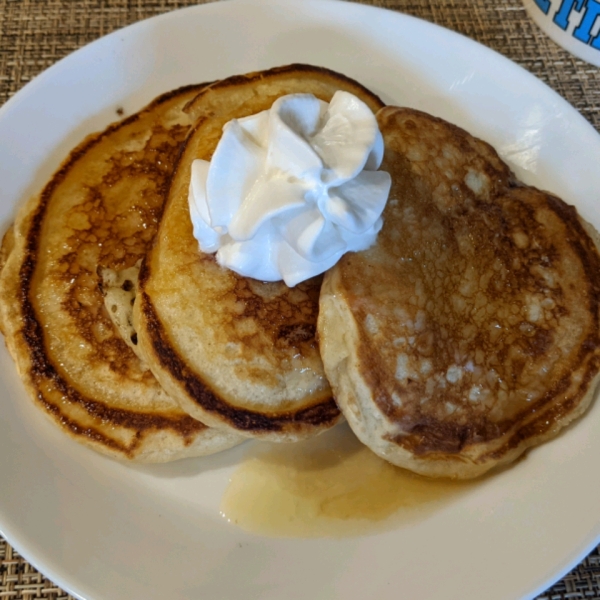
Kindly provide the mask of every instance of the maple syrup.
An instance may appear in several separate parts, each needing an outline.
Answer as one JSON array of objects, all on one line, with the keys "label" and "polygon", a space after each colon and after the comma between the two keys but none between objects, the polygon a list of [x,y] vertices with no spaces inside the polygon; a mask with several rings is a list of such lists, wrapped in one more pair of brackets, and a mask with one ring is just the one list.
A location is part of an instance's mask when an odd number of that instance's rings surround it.
[{"label": "maple syrup", "polygon": [[265,535],[287,537],[339,537],[380,531],[407,521],[422,518],[463,493],[476,484],[472,482],[460,482],[424,478],[394,466],[374,454],[357,439],[345,423],[320,436],[296,444],[256,444],[232,477],[221,502],[221,514],[229,521],[248,531]]}]

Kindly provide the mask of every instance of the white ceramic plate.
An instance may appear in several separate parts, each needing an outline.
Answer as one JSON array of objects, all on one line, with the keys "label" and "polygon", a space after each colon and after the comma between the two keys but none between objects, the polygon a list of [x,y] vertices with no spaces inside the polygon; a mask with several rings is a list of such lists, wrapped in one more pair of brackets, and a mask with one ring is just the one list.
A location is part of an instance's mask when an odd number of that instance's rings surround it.
[{"label": "white ceramic plate", "polygon": [[[4,350],[0,354],[0,530],[18,550],[57,583],[78,596],[94,600],[225,598],[262,599],[465,598],[508,599],[534,596],[568,571],[600,540],[600,478],[596,477],[600,452],[600,405],[596,404],[583,420],[552,442],[531,452],[526,459],[423,518],[378,534],[350,539],[285,540],[249,535],[219,517],[219,502],[233,468],[245,452],[244,447],[209,458],[143,468],[120,465],[69,441],[34,411],[25,395],[11,360]],[[594,204],[600,185],[600,137],[573,108],[528,73],[493,52],[451,32],[403,15],[353,4],[307,0],[296,2],[231,0],[170,13],[114,33],[69,56],[29,84],[0,110],[0,220],[4,228],[13,218],[16,205],[42,185],[73,144],[115,119],[118,106],[129,114],[161,92],[181,85],[293,62],[305,62],[337,69],[359,80],[389,102],[417,107],[455,122],[492,143],[525,181],[551,190],[578,206],[582,214],[600,229],[600,216]]]}]

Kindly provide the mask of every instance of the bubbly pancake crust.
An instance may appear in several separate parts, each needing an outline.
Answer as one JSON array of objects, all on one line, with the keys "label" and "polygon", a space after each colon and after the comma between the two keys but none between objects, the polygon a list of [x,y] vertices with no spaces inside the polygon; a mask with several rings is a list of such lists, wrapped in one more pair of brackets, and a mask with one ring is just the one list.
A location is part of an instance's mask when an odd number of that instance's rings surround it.
[{"label": "bubbly pancake crust", "polygon": [[85,140],[70,155],[38,197],[30,199],[3,240],[0,285],[0,322],[21,376],[38,406],[75,439],[114,457],[146,461],[161,461],[204,453],[235,444],[233,437],[217,434],[185,413],[170,399],[116,332],[105,310],[96,269],[101,264],[116,269],[132,265],[144,255],[155,232],[172,169],[191,123],[182,109],[204,86],[188,86],[161,96],[142,111]]},{"label": "bubbly pancake crust", "polygon": [[[168,335],[147,295],[142,294],[140,307],[146,335],[152,340],[153,352],[163,367],[184,391],[207,412],[215,414],[241,433],[248,432],[254,435],[282,434],[290,430],[296,434],[311,428],[325,428],[336,423],[340,417],[340,413],[327,385],[320,394],[314,396],[312,404],[297,410],[251,410],[236,406],[224,399],[194,372],[170,342]],[[315,336],[317,309],[321,278],[318,278],[318,285],[311,283],[308,289],[312,296],[317,295],[309,304],[308,322],[292,323],[302,317],[301,311],[278,328],[277,321],[282,321],[282,312],[273,307],[266,307],[251,294],[237,295],[237,301],[244,305],[243,318],[249,318],[264,325],[261,332],[267,335],[274,347],[278,347],[287,354],[290,349],[296,354],[303,356],[314,354],[318,351]],[[265,338],[255,334],[243,339],[244,351],[250,357],[257,352],[264,352]],[[246,377],[264,383],[269,374],[261,370],[245,372]],[[240,335],[235,332],[235,324],[230,321],[222,324],[224,332],[231,341]],[[232,274],[233,288],[244,288],[248,283],[242,278]],[[283,300],[283,304],[290,310],[291,305]],[[257,315],[264,310],[265,316]],[[205,259],[212,260],[212,256]]]},{"label": "bubbly pancake crust", "polygon": [[391,172],[394,183],[384,218],[384,226],[375,246],[366,252],[347,256],[326,276],[322,294],[319,332],[326,371],[342,410],[361,439],[388,460],[426,475],[468,477],[479,475],[496,465],[512,461],[527,448],[555,436],[561,428],[583,413],[595,394],[600,366],[600,261],[597,234],[577,216],[576,210],[551,194],[520,184],[490,146],[448,123],[417,111],[388,107],[377,115],[387,145],[383,168]]},{"label": "bubbly pancake crust", "polygon": [[219,266],[213,256],[201,253],[193,236],[188,206],[188,193],[191,163],[196,158],[210,159],[226,122],[268,109],[279,96],[291,93],[311,93],[328,102],[337,89],[345,89],[358,95],[375,111],[384,105],[379,98],[352,80],[328,70],[304,65],[292,65],[258,73],[234,77],[209,86],[186,108],[196,121],[172,180],[169,199],[153,249],[144,262],[140,275],[140,291],[134,307],[134,318],[141,348],[148,363],[163,387],[178,400],[186,411],[210,425],[229,428],[244,435],[277,441],[291,441],[317,433],[335,424],[341,418],[324,375],[315,335],[321,277],[310,280],[290,289],[282,283],[266,283],[244,278]]}]

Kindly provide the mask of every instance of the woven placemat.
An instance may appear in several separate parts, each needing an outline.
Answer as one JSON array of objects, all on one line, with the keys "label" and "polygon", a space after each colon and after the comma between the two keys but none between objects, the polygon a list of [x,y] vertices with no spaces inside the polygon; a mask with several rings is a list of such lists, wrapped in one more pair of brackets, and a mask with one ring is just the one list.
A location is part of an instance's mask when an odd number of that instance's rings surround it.
[{"label": "woven placemat", "polygon": [[[203,2],[178,0],[0,0],[0,105],[39,73],[74,50],[99,37],[144,18],[154,16],[180,7]],[[565,52],[541,32],[528,17],[519,0],[374,0],[363,3],[401,11],[436,23],[461,33],[490,47],[521,65],[552,87],[569,102],[600,132],[600,69],[591,66]],[[71,597],[38,572],[4,540],[0,537],[0,600],[31,600],[38,597],[47,600],[65,600]],[[549,590],[540,596],[537,600],[577,600],[600,599],[600,553],[598,547],[575,569]]]}]

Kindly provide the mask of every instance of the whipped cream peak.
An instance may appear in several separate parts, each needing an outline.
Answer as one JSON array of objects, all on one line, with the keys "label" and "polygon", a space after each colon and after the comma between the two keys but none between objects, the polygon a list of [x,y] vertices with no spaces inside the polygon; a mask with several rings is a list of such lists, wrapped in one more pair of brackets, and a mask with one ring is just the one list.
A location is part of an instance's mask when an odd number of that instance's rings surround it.
[{"label": "whipped cream peak", "polygon": [[382,224],[381,215],[389,194],[391,179],[388,173],[377,170],[383,159],[383,140],[373,113],[362,101],[349,93],[338,90],[329,104],[309,94],[294,94],[278,98],[270,109],[252,116],[228,122],[210,162],[198,160],[192,162],[189,196],[190,213],[196,238],[203,252],[217,252],[218,263],[240,274],[264,281],[284,280],[288,287],[319,274],[334,265],[345,252],[363,250],[373,244]]}]

